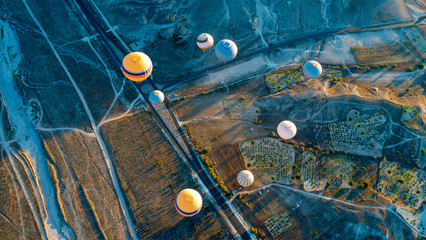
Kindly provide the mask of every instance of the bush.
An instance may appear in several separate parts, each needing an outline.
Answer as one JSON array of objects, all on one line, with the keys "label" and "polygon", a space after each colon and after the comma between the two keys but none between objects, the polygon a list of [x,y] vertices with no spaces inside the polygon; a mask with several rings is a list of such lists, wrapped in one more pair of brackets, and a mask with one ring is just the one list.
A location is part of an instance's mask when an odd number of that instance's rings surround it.
[{"label": "bush", "polygon": [[216,135],[215,137],[214,135],[214,140],[218,140],[219,138],[220,137]]},{"label": "bush", "polygon": [[365,131],[361,131],[361,134],[364,135],[365,135],[366,132]]},{"label": "bush", "polygon": [[276,138],[277,136],[277,135],[273,130],[270,134],[271,137]]},{"label": "bush", "polygon": [[275,177],[271,177],[271,180],[275,180]]},{"label": "bush", "polygon": [[405,89],[406,92],[410,92],[410,89],[408,88]]},{"label": "bush", "polygon": [[404,180],[402,179],[398,179],[397,182],[403,184],[404,182]]},{"label": "bush", "polygon": [[205,147],[203,148],[198,152],[201,154],[205,154],[211,151],[211,148],[209,147]]},{"label": "bush", "polygon": [[406,70],[406,71],[411,72],[413,71],[413,67],[408,67]]},{"label": "bush", "polygon": [[260,113],[260,109],[256,109],[256,112],[259,113]]},{"label": "bush", "polygon": [[421,152],[424,156],[426,152],[426,151],[423,147],[421,150]]},{"label": "bush", "polygon": [[367,188],[369,185],[370,184],[366,181],[365,180],[362,184],[364,188]]},{"label": "bush", "polygon": [[408,111],[405,107],[403,110],[404,113],[407,113]]},{"label": "bush", "polygon": [[362,171],[366,171],[366,168],[364,167],[361,168]]}]

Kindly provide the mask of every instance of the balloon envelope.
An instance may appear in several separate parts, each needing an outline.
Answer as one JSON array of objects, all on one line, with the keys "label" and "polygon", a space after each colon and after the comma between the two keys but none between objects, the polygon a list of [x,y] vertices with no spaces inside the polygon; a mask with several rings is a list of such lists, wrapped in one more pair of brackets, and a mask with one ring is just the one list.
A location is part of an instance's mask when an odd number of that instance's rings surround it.
[{"label": "balloon envelope", "polygon": [[215,53],[217,57],[220,61],[225,61],[223,62],[229,61],[235,58],[238,52],[238,50],[237,46],[233,41],[226,39],[224,39],[217,43],[215,49]]},{"label": "balloon envelope", "polygon": [[139,82],[144,80],[148,78],[150,75],[152,71],[153,66],[151,60],[145,53],[139,52],[134,52],[127,54],[123,60],[121,68],[124,75],[129,79],[133,81]]},{"label": "balloon envelope", "polygon": [[316,78],[320,76],[322,72],[322,68],[321,64],[316,61],[309,61],[305,63],[303,67],[303,72],[306,78],[312,79]]},{"label": "balloon envelope", "polygon": [[246,187],[250,186],[254,181],[254,177],[252,173],[249,171],[247,170],[243,170],[238,174],[237,179],[238,182],[241,186]]},{"label": "balloon envelope", "polygon": [[164,100],[164,96],[163,92],[162,92],[158,90],[154,90],[154,91],[150,93],[149,98],[150,102],[154,104],[159,104],[163,102]]},{"label": "balloon envelope", "polygon": [[294,137],[296,135],[297,131],[295,124],[290,121],[283,121],[278,125],[277,130],[278,134],[281,138],[286,139],[290,139]]},{"label": "balloon envelope", "polygon": [[188,217],[196,215],[201,210],[203,201],[201,196],[196,190],[190,189],[185,189],[180,192],[179,193],[177,197],[175,202],[175,206],[178,212],[182,215]]},{"label": "balloon envelope", "polygon": [[204,50],[209,48],[213,46],[214,42],[214,40],[212,36],[210,34],[206,33],[201,33],[197,38],[197,45],[199,48]]}]

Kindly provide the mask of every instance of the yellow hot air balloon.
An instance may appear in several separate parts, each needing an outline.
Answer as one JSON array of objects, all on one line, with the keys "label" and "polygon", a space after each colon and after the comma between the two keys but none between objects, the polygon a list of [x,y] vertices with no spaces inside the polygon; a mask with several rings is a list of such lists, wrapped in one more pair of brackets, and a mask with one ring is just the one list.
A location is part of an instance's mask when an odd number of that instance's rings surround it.
[{"label": "yellow hot air balloon", "polygon": [[123,60],[121,68],[124,75],[129,79],[133,81],[139,82],[144,80],[148,78],[150,76],[153,67],[151,59],[144,53],[140,52],[133,52],[128,54],[127,54]]},{"label": "yellow hot air balloon", "polygon": [[178,195],[175,202],[175,206],[178,212],[182,215],[186,217],[190,217],[195,215],[200,212],[203,203],[201,195],[195,190],[191,189],[183,189]]}]

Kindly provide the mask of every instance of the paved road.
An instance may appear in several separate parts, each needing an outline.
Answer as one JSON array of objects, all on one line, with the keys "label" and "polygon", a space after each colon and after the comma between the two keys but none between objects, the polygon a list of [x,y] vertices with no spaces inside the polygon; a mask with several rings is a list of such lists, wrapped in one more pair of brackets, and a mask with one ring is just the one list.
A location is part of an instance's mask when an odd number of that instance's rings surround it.
[{"label": "paved road", "polygon": [[[152,76],[148,80],[141,83],[137,83],[133,82],[136,87],[151,109],[154,114],[168,134],[185,157],[193,169],[197,174],[212,195],[216,202],[229,220],[242,239],[246,240],[253,239],[247,227],[231,208],[230,204],[227,201],[223,194],[209,176],[207,172],[198,159],[196,154],[192,148],[183,130],[179,125],[178,122],[173,113],[171,108],[166,98],[166,107],[173,121],[174,125],[177,129],[184,142],[185,146],[188,149],[190,156],[179,143],[164,121],[149,101],[149,96],[141,90],[142,86],[148,83],[152,85],[156,89],[158,89],[153,81]],[[91,11],[85,3],[81,0],[75,0],[78,5],[89,21],[99,33],[103,40],[102,43],[115,62],[117,67],[121,67],[121,62],[119,57],[115,53],[110,44],[110,43],[114,44],[120,51],[123,51],[104,30],[91,13]],[[121,53],[125,54],[127,53],[123,52]]]}]

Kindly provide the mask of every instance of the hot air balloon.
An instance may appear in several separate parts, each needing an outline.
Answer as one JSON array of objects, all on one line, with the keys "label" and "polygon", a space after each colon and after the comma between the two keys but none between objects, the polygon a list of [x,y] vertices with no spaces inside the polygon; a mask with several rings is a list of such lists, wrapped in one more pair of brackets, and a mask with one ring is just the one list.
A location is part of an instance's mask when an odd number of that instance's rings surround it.
[{"label": "hot air balloon", "polygon": [[197,46],[204,51],[207,49],[208,49],[213,46],[214,42],[214,40],[212,36],[210,34],[206,33],[203,33],[199,35],[197,39]]},{"label": "hot air balloon", "polygon": [[303,67],[303,72],[306,78],[308,79],[312,79],[316,78],[320,76],[322,72],[322,66],[316,61],[309,61],[305,63]]},{"label": "hot air balloon", "polygon": [[163,92],[162,92],[158,90],[154,90],[154,91],[150,93],[149,98],[150,102],[154,104],[161,104],[164,100],[164,96]]},{"label": "hot air balloon", "polygon": [[152,71],[153,66],[150,58],[145,54],[141,52],[133,52],[128,54],[127,54],[123,60],[122,65],[121,67],[122,71],[127,78],[133,81],[139,82],[144,80],[148,78],[150,75]]},{"label": "hot air balloon", "polygon": [[246,187],[250,186],[254,181],[254,177],[252,173],[250,171],[246,170],[243,170],[238,174],[237,179],[238,182],[241,186]]},{"label": "hot air balloon", "polygon": [[195,190],[191,189],[185,189],[180,192],[179,193],[177,197],[175,202],[175,206],[178,212],[182,215],[186,217],[190,217],[195,215],[200,212],[203,203],[201,195]]},{"label": "hot air balloon", "polygon": [[218,59],[223,62],[229,61],[235,58],[237,54],[238,50],[237,46],[233,41],[226,39],[224,39],[217,43],[215,49],[215,53]]},{"label": "hot air balloon", "polygon": [[294,123],[290,121],[283,121],[278,125],[277,129],[278,135],[282,138],[287,140],[292,138],[296,135],[297,129]]}]

